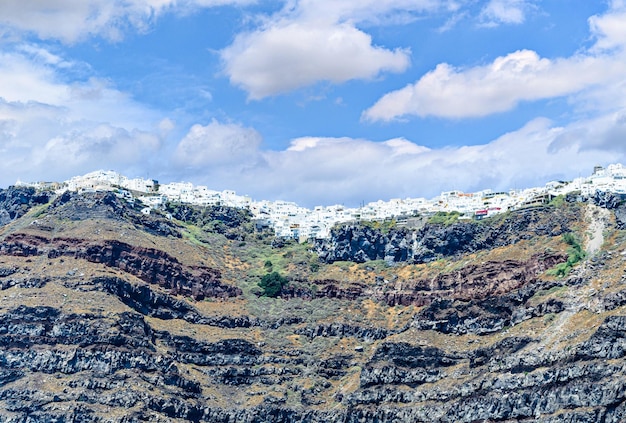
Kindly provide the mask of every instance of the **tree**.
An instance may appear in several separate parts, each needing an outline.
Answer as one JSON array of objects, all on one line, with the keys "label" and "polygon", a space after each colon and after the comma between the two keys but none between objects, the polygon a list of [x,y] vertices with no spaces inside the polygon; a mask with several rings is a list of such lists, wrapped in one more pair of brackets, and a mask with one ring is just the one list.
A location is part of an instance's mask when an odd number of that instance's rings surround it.
[{"label": "tree", "polygon": [[263,289],[262,296],[273,297],[277,297],[281,292],[284,286],[286,286],[288,282],[288,279],[282,276],[277,272],[274,271],[263,276],[258,284],[259,287]]}]

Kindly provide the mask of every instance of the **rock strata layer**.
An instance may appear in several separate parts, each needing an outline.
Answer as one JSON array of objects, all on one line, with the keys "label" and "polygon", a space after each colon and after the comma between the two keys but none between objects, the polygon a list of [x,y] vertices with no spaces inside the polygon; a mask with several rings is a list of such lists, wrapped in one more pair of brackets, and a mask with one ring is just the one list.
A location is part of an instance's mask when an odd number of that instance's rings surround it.
[{"label": "rock strata layer", "polygon": [[[170,203],[171,221],[163,215],[143,216],[139,202],[126,201],[112,193],[65,194],[47,198],[32,190],[11,189],[0,192],[0,313],[0,423],[63,422],[152,422],[175,421],[235,423],[282,422],[322,423],[475,422],[623,422],[626,418],[626,236],[622,229],[624,205],[618,197],[599,194],[586,204],[568,197],[564,204],[523,210],[478,222],[459,222],[449,225],[427,223],[418,229],[396,228],[386,232],[361,225],[336,228],[330,240],[304,245],[268,239],[265,233],[255,232],[247,213],[222,207],[203,209]],[[280,273],[287,282],[275,298],[262,296],[258,282],[270,272]],[[598,251],[584,257],[588,228],[600,224],[605,241]],[[609,211],[594,219],[598,206]]]}]

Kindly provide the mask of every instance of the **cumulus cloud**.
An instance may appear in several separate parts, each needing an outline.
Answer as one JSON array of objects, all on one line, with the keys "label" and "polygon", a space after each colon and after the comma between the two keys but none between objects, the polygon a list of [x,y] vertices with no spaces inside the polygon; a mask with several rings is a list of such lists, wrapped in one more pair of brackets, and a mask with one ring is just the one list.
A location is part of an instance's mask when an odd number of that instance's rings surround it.
[{"label": "cumulus cloud", "polygon": [[626,111],[622,110],[618,112],[608,114],[597,118],[590,122],[577,123],[563,130],[561,134],[552,142],[550,146],[553,151],[559,151],[565,146],[574,145],[578,145],[582,151],[593,151],[600,150],[612,154],[622,158],[626,155],[626,144],[624,141],[626,138]]},{"label": "cumulus cloud", "polygon": [[403,72],[409,67],[409,49],[383,47],[375,45],[370,35],[358,26],[406,23],[428,13],[456,11],[459,7],[456,1],[424,0],[295,0],[287,2],[283,10],[262,20],[260,27],[255,30],[240,34],[231,45],[220,52],[224,71],[231,83],[246,91],[250,99],[255,100],[287,92],[323,81],[337,84],[356,79],[369,80],[387,72]]},{"label": "cumulus cloud", "polygon": [[489,64],[467,68],[457,68],[445,63],[437,65],[435,69],[425,74],[416,82],[384,95],[372,106],[363,113],[363,119],[371,121],[388,121],[412,115],[421,117],[434,116],[449,118],[479,117],[510,110],[523,101],[533,101],[583,93],[591,97],[604,87],[622,83],[626,68],[626,55],[623,48],[626,44],[626,31],[616,22],[623,22],[626,14],[612,10],[606,15],[590,18],[591,31],[597,41],[591,49],[565,58],[550,59],[540,57],[535,51],[521,50],[497,58]]},{"label": "cumulus cloud", "polygon": [[215,120],[205,126],[195,124],[177,146],[174,159],[178,166],[203,169],[212,166],[240,166],[253,162],[257,156],[262,137],[256,130],[231,123],[222,123]]},{"label": "cumulus cloud", "polygon": [[63,82],[60,74],[74,67],[81,68],[81,64],[71,63],[39,46],[33,45],[19,45],[0,53],[0,121],[0,185],[14,183],[16,176],[29,181],[43,177],[62,180],[75,174],[103,167],[126,169],[135,168],[139,163],[147,167],[162,148],[164,134],[170,126],[159,114],[136,102],[126,94],[110,86],[108,82],[100,79],[90,78],[69,83]]},{"label": "cumulus cloud", "polygon": [[[614,140],[626,133],[626,118],[615,116],[556,128],[548,119],[536,119],[521,128],[482,145],[455,147],[428,148],[403,138],[392,139],[382,142],[351,138],[304,137],[293,139],[285,149],[276,151],[262,150],[260,144],[244,143],[247,153],[236,153],[228,157],[245,156],[245,165],[218,166],[208,163],[192,169],[177,160],[172,169],[175,179],[193,180],[197,183],[205,183],[216,189],[233,189],[257,199],[288,200],[310,207],[317,205],[344,204],[352,206],[380,199],[415,197],[431,198],[445,191],[456,189],[471,192],[484,189],[505,190],[543,185],[550,180],[566,180],[590,173],[594,165],[623,161],[626,157],[626,148]],[[200,149],[210,151],[211,147],[200,143]]]},{"label": "cumulus cloud", "polygon": [[340,203],[356,204],[379,199],[414,197],[434,197],[444,190],[459,189],[469,192],[489,188],[500,190],[541,185],[553,179],[570,179],[581,173],[588,174],[595,163],[607,163],[618,158],[615,153],[593,146],[590,139],[579,139],[563,147],[557,154],[549,150],[550,145],[565,129],[551,127],[548,121],[540,119],[484,145],[428,149],[406,140],[396,140],[380,143],[365,140],[344,138],[338,139],[299,139],[292,142],[290,149],[265,155],[268,166],[260,172],[267,187],[271,187],[273,196],[279,193],[286,198],[304,202],[308,205]]},{"label": "cumulus cloud", "polygon": [[64,110],[57,107],[35,103],[7,102],[0,100],[0,155],[2,159],[0,166],[0,184],[4,186],[14,183],[17,178],[30,181],[39,180],[43,177],[52,180],[64,180],[76,174],[84,173],[100,168],[115,168],[121,171],[133,169],[140,163],[148,167],[152,159],[162,149],[162,139],[155,133],[135,128],[129,129],[102,122],[68,120]]},{"label": "cumulus cloud", "polygon": [[524,22],[527,9],[530,7],[529,3],[525,0],[490,0],[488,4],[481,10],[480,18],[485,26],[497,26],[501,24],[520,24]]},{"label": "cumulus cloud", "polygon": [[589,18],[589,23],[592,33],[598,38],[593,50],[599,51],[616,48],[623,48],[626,44],[626,26],[623,24],[626,20],[626,7],[622,6],[618,7],[614,7],[611,13],[599,16],[593,16]]},{"label": "cumulus cloud", "polygon": [[[363,201],[401,197],[434,196],[445,190],[460,189],[468,192],[488,188],[503,190],[543,184],[550,179],[567,179],[590,172],[593,165],[625,160],[626,115],[613,109],[626,106],[626,87],[622,80],[626,66],[622,50],[626,37],[619,23],[625,18],[616,0],[610,13],[589,19],[596,45],[571,57],[557,59],[543,58],[529,49],[513,52],[485,65],[460,69],[443,63],[410,86],[384,97],[363,116],[372,120],[389,120],[408,115],[460,118],[509,110],[521,102],[577,94],[595,110],[602,103],[611,105],[605,117],[560,127],[540,118],[491,142],[473,146],[429,148],[401,137],[377,143],[368,139],[309,137],[294,138],[285,149],[264,150],[261,135],[254,129],[240,124],[215,120],[191,126],[185,135],[176,134],[188,127],[144,106],[103,78],[90,78],[87,65],[68,61],[57,52],[32,44],[15,45],[0,52],[0,185],[42,178],[61,180],[99,168],[113,168],[131,176],[144,175],[151,168],[151,176],[204,183],[215,189],[233,189],[258,199],[287,199],[306,205],[341,203],[355,205]],[[402,72],[408,67],[409,51],[375,45],[367,31],[368,26],[411,20],[423,14],[441,10],[459,15],[458,2],[430,0],[294,0],[255,30],[238,36],[221,54],[227,76],[253,98],[262,98],[326,80],[333,83],[378,77],[385,72]],[[0,22],[6,27],[72,43],[94,34],[115,39],[130,27],[141,30],[166,11],[236,2],[225,0],[120,0],[108,1],[48,0],[46,17],[41,12],[44,2],[8,0],[0,3]],[[503,12],[497,18],[499,23],[513,23],[520,18]],[[80,78],[69,84],[67,75]],[[157,163],[163,170],[155,173]]]},{"label": "cumulus cloud", "polygon": [[441,64],[414,83],[385,95],[363,113],[366,120],[390,120],[407,115],[434,116],[454,118],[479,117],[510,110],[523,101],[531,101],[557,97],[575,93],[594,84],[604,83],[621,78],[626,70],[626,62],[616,60],[611,56],[591,56],[581,55],[563,59],[552,60],[540,57],[535,51],[521,50],[495,59],[491,64],[465,69],[459,69],[446,64]]},{"label": "cumulus cloud", "polygon": [[64,81],[63,73],[71,72],[74,67],[80,72],[86,65],[69,62],[41,47],[33,45],[19,45],[14,48],[6,48],[4,52],[0,52],[0,78],[3,82],[0,86],[0,99],[15,103],[37,103],[61,109],[66,120],[76,121],[87,120],[113,123],[114,125],[144,127],[151,125],[157,114],[146,107],[136,102],[128,95],[111,86],[107,80],[90,77],[69,83]]},{"label": "cumulus cloud", "polygon": [[48,140],[42,148],[34,150],[31,159],[35,166],[49,165],[51,163],[72,163],[72,167],[79,169],[88,169],[118,167],[125,167],[146,160],[161,148],[161,140],[154,134],[136,129],[129,131],[123,128],[116,127],[106,124],[100,124],[94,127],[83,130],[71,130]]},{"label": "cumulus cloud", "polygon": [[292,22],[274,26],[252,33],[239,35],[231,46],[222,51],[221,55],[231,82],[247,91],[250,99],[258,99],[310,85],[322,80],[339,83],[354,79],[370,79],[385,71],[400,72],[406,69],[409,63],[408,52],[403,50],[389,50],[374,46],[370,36],[348,24],[326,25],[322,26],[317,24]]},{"label": "cumulus cloud", "polygon": [[209,7],[230,4],[250,4],[255,0],[88,0],[3,0],[0,4],[0,29],[4,26],[6,30],[31,32],[43,39],[58,39],[67,43],[73,43],[89,36],[97,35],[113,40],[119,40],[125,31],[130,28],[142,31],[148,28],[159,15],[167,11],[182,11],[197,7]]},{"label": "cumulus cloud", "polygon": [[3,82],[0,86],[0,96],[8,101],[32,101],[44,103],[58,103],[62,97],[67,94],[66,86],[55,82],[55,70],[46,64],[41,64],[20,53],[14,52],[0,52],[0,78]]}]

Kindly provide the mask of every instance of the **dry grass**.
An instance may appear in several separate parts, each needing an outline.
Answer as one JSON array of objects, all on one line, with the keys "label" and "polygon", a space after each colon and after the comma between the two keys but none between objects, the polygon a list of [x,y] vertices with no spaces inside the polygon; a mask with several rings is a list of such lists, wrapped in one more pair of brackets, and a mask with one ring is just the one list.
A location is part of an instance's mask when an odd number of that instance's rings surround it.
[{"label": "dry grass", "polygon": [[67,314],[72,313],[86,313],[100,315],[110,315],[128,311],[128,307],[118,300],[105,293],[95,291],[89,292],[83,292],[68,288],[66,288],[63,284],[53,280],[41,288],[20,288],[14,287],[0,292],[0,309],[7,310],[15,308],[21,305],[32,307],[43,306],[52,306]]},{"label": "dry grass", "polygon": [[228,329],[205,325],[194,325],[178,319],[173,319],[165,320],[146,316],[145,320],[152,328],[156,330],[169,332],[172,336],[187,336],[200,341],[209,342],[214,342],[225,339],[244,339],[251,342],[255,342],[255,338],[249,329],[242,328]]},{"label": "dry grass", "polygon": [[[49,237],[65,237],[98,241],[119,240],[133,245],[163,250],[187,265],[204,265],[220,269],[224,282],[242,287],[246,294],[240,298],[214,299],[189,303],[205,316],[248,316],[269,320],[292,316],[302,316],[306,323],[267,330],[259,327],[227,329],[189,323],[182,320],[166,320],[144,317],[153,329],[206,342],[238,338],[260,345],[266,356],[289,357],[289,351],[300,350],[309,362],[296,365],[303,373],[294,380],[274,385],[255,384],[239,387],[222,385],[208,375],[205,367],[177,363],[183,377],[201,382],[206,403],[216,407],[251,407],[261,404],[266,396],[287,397],[287,405],[298,406],[299,395],[293,388],[307,389],[326,381],[314,371],[315,364],[339,354],[353,355],[345,376],[335,381],[317,397],[328,402],[315,408],[344,407],[332,397],[337,393],[348,394],[359,389],[360,372],[383,342],[407,342],[413,345],[436,347],[448,352],[466,353],[490,346],[508,337],[530,337],[556,350],[581,344],[594,333],[608,315],[626,314],[626,306],[608,312],[601,312],[598,298],[607,293],[626,289],[621,280],[626,268],[626,256],[620,254],[626,246],[626,232],[612,231],[606,234],[604,249],[612,253],[602,271],[596,271],[589,285],[556,288],[537,294],[528,305],[533,306],[552,298],[587,307],[528,320],[491,335],[448,335],[433,331],[419,331],[413,328],[380,341],[368,342],[352,337],[319,337],[312,340],[293,332],[301,326],[340,322],[365,327],[379,327],[394,330],[408,325],[421,308],[413,306],[388,306],[367,298],[354,301],[342,301],[334,299],[290,300],[258,298],[245,290],[255,285],[254,275],[265,273],[264,262],[269,259],[276,268],[290,275],[296,274],[312,279],[334,279],[344,286],[357,282],[375,287],[378,276],[398,285],[417,280],[430,280],[443,273],[453,272],[463,267],[490,261],[518,260],[525,261],[546,250],[565,251],[567,247],[559,238],[539,237],[508,246],[466,255],[459,259],[438,260],[427,264],[388,266],[381,261],[359,264],[340,262],[321,266],[316,273],[307,266],[312,255],[299,245],[274,250],[249,240],[245,246],[213,234],[194,234],[192,227],[183,239],[154,236],[124,221],[100,220],[81,222],[49,220],[47,229],[31,224],[35,211],[19,221],[0,228],[0,239],[9,233],[20,232]],[[0,312],[22,305],[48,305],[60,308],[64,313],[91,313],[110,316],[131,310],[117,299],[105,293],[68,288],[73,283],[87,283],[95,276],[117,276],[136,284],[144,284],[129,274],[97,264],[66,257],[53,259],[42,256],[29,258],[0,256],[0,267],[16,267],[21,271],[9,277],[46,276],[52,280],[40,289],[11,288],[0,292]],[[60,379],[41,374],[28,377],[30,386],[48,392],[61,392],[70,380],[82,375],[70,375]],[[433,385],[426,384],[423,390],[438,386],[446,388],[471,378],[467,359],[444,370],[450,377]],[[153,388],[144,382],[137,381],[139,390]],[[158,353],[166,355],[168,348],[158,343]],[[537,344],[532,344],[526,348],[532,353]],[[355,352],[356,346],[363,347],[363,352]],[[104,412],[97,406],[93,406],[97,413]],[[151,286],[154,290],[165,292],[156,286]],[[411,388],[399,386],[399,390]]]},{"label": "dry grass", "polygon": [[231,298],[210,298],[200,301],[192,301],[185,299],[202,314],[206,316],[223,316],[223,315],[235,317],[247,315],[246,305],[247,303],[245,299],[236,297]]}]

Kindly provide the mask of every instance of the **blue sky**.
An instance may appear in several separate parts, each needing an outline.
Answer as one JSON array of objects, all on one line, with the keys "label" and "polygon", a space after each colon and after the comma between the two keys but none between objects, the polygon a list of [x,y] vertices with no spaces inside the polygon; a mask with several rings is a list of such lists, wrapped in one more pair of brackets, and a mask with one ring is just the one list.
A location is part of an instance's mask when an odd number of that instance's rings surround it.
[{"label": "blue sky", "polygon": [[17,181],[61,180],[98,169],[113,169],[130,176],[152,177],[162,182],[188,181],[215,189],[232,189],[257,199],[285,199],[308,206],[340,203],[351,205],[381,199],[436,196],[443,190],[459,189],[468,192],[488,188],[506,190],[589,174],[594,165],[626,161],[626,1],[573,0],[94,0],[2,0],[0,10],[0,187]]}]

